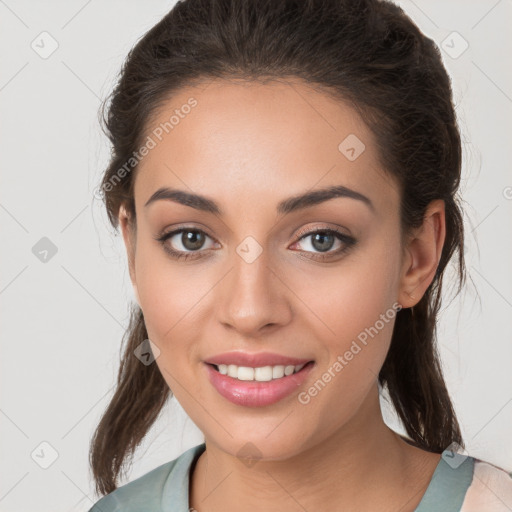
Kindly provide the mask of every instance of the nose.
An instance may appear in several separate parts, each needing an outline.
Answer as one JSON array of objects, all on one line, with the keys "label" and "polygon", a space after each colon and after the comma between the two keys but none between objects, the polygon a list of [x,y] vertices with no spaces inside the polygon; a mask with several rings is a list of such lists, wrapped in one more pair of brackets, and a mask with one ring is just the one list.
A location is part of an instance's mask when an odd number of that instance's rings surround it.
[{"label": "nose", "polygon": [[233,330],[246,337],[255,337],[283,326],[290,322],[292,316],[291,299],[293,295],[289,288],[285,285],[285,277],[280,274],[279,268],[272,266],[264,250],[254,261],[246,260],[235,253],[233,259],[233,267],[223,281],[216,298],[218,306],[217,311],[219,321],[227,328]]}]

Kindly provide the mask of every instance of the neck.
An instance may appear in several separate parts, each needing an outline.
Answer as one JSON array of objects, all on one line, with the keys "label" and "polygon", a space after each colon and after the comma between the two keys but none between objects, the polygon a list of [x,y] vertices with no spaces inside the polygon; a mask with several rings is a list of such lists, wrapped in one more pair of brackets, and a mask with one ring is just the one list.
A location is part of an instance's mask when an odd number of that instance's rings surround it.
[{"label": "neck", "polygon": [[206,440],[206,450],[199,458],[191,475],[190,492],[190,506],[200,512],[220,510],[227,512],[243,509],[271,511],[282,510],[284,504],[307,510],[327,509],[348,511],[374,510],[399,510],[403,512],[414,511],[429,483],[440,456],[423,451],[405,442],[383,422],[376,385],[352,420],[321,442],[291,458],[277,461],[261,460],[249,465]]}]

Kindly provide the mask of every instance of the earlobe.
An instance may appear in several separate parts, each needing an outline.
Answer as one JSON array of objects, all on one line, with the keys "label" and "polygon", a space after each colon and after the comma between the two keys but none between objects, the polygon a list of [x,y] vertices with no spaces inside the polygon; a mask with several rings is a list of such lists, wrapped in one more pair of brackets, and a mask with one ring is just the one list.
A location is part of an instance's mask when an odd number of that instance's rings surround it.
[{"label": "earlobe", "polygon": [[433,280],[440,260],[445,239],[445,206],[443,200],[435,200],[430,203],[425,213],[423,224],[410,236],[406,252],[407,256],[404,260],[399,299],[404,308],[411,307],[418,303]]}]

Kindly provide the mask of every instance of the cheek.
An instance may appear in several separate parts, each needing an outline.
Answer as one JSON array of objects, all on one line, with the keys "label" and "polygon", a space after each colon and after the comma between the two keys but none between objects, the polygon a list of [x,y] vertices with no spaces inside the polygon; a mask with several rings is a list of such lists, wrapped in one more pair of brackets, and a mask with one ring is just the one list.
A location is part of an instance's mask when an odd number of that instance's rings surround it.
[{"label": "cheek", "polygon": [[363,253],[345,266],[340,266],[339,272],[322,279],[310,274],[297,293],[301,297],[307,297],[307,302],[310,310],[316,312],[319,318],[308,313],[304,329],[313,333],[319,344],[319,350],[327,352],[319,364],[315,380],[298,396],[299,402],[308,413],[309,421],[317,431],[332,431],[348,421],[358,411],[370,391],[375,385],[388,351],[398,307],[395,301],[397,262],[394,254],[385,259],[380,251],[387,252],[383,245],[379,249],[376,245],[370,255]]},{"label": "cheek", "polygon": [[367,246],[349,255],[331,270],[311,265],[307,272],[301,272],[301,279],[294,279],[294,289],[306,307],[305,312],[309,310],[308,316],[316,320],[316,332],[323,325],[323,338],[345,340],[355,338],[359,333],[372,326],[393,304],[397,297],[399,273],[399,249],[385,240],[376,240]]},{"label": "cheek", "polygon": [[[384,239],[373,242],[370,246],[348,257],[335,271],[328,272],[318,267],[308,273],[294,290],[306,306],[300,314],[305,331],[314,332],[313,337],[319,340],[319,349],[327,352],[321,363],[319,370],[331,384],[333,390],[348,401],[359,401],[375,381],[388,351],[398,307],[396,302],[399,272],[399,246]],[[329,401],[326,393],[323,400]]]},{"label": "cheek", "polygon": [[194,411],[195,401],[190,401],[189,390],[195,386],[194,374],[191,370],[191,363],[200,359],[199,351],[202,325],[199,315],[208,295],[208,287],[203,278],[199,277],[200,269],[184,271],[183,267],[170,261],[166,255],[162,256],[140,251],[136,265],[137,283],[145,323],[149,339],[159,348],[159,354],[155,361],[163,377],[176,399],[190,411]]},{"label": "cheek", "polygon": [[188,266],[173,262],[163,249],[147,241],[142,241],[137,247],[137,252],[135,260],[135,272],[138,292],[148,333],[151,339],[158,343],[160,348],[165,348],[168,339],[178,340],[183,338],[178,335],[181,326],[187,324],[190,328],[190,319],[194,314],[194,307],[198,302],[199,298],[208,292],[207,286],[200,277],[201,271],[200,266]]}]

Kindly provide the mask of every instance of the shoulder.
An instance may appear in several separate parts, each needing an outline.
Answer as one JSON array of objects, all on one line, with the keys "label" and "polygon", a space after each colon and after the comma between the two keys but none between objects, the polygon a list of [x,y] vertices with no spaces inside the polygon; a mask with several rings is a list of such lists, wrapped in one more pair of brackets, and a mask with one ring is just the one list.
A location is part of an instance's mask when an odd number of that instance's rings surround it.
[{"label": "shoulder", "polygon": [[167,512],[169,505],[173,508],[182,506],[186,508],[188,503],[189,471],[191,465],[194,460],[205,448],[204,443],[187,450],[174,460],[163,464],[115,490],[97,501],[88,512]]},{"label": "shoulder", "polygon": [[118,488],[109,494],[101,498],[92,508],[89,512],[129,512],[141,510],[146,510],[149,512],[160,512],[160,502],[159,498],[176,464],[177,459],[164,464],[154,469],[132,481]]},{"label": "shoulder", "polygon": [[482,511],[491,512],[510,512],[512,509],[512,475],[503,469],[496,466],[488,462],[478,459],[474,459],[474,463],[473,478],[470,485],[467,490],[461,510],[461,512],[478,512]]}]

